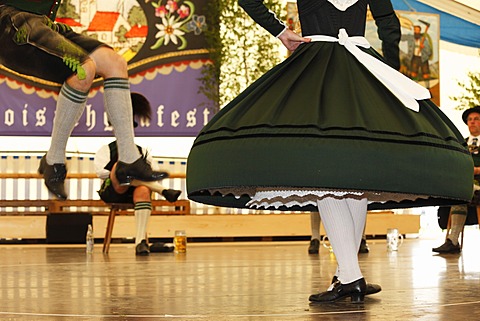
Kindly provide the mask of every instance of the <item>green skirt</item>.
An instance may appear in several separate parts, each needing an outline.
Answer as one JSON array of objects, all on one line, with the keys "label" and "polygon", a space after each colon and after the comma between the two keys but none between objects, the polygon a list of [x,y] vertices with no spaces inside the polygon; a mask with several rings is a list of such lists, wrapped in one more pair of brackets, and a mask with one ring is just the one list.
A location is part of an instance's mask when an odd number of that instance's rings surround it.
[{"label": "green skirt", "polygon": [[[428,100],[419,101],[420,111],[416,112],[407,108],[339,43],[316,42],[301,45],[289,58],[266,73],[215,115],[199,134],[194,143],[187,161],[187,193],[191,200],[211,205],[244,208],[259,190],[310,190],[320,194],[324,191],[335,191],[347,197],[368,197],[370,209],[381,209],[467,203],[473,194],[473,162],[460,133],[435,104]],[[277,207],[263,206],[267,209],[294,210],[316,210],[315,202],[290,204]],[[373,49],[368,49],[369,54],[379,56]]]}]

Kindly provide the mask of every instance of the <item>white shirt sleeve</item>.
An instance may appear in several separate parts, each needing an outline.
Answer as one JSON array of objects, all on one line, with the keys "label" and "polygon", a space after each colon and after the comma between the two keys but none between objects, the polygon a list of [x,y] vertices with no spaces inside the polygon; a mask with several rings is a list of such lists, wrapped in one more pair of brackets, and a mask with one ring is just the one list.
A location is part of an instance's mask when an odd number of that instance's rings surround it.
[{"label": "white shirt sleeve", "polygon": [[143,155],[147,155],[146,158],[147,163],[150,164],[153,170],[157,170],[156,166],[158,165],[154,163],[154,161],[150,148],[142,147],[142,151]]},{"label": "white shirt sleeve", "polygon": [[110,177],[110,172],[104,168],[110,161],[110,149],[108,145],[104,145],[99,149],[95,155],[94,160],[95,171],[98,177],[104,180]]}]

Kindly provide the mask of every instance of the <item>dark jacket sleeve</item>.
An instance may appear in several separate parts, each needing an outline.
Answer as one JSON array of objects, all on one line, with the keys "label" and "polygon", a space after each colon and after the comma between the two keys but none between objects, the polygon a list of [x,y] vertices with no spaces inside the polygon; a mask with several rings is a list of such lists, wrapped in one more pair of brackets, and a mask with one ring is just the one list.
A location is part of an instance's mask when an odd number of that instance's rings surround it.
[{"label": "dark jacket sleeve", "polygon": [[393,7],[390,0],[370,0],[370,9],[377,25],[379,38],[382,42],[382,50],[386,63],[398,71],[400,67],[399,46],[399,43],[401,36],[400,22],[394,11]]},{"label": "dark jacket sleeve", "polygon": [[263,0],[238,0],[239,4],[253,20],[265,29],[274,36],[278,36],[286,27],[284,23],[277,18],[277,16],[264,5]]}]

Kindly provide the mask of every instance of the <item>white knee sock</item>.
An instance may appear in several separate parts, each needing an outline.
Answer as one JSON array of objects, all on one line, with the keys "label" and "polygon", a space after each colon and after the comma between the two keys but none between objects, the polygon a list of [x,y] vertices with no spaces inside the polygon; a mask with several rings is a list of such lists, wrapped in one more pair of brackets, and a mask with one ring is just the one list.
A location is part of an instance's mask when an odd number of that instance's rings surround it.
[{"label": "white knee sock", "polygon": [[448,236],[448,240],[449,238],[455,246],[459,243],[459,236],[463,229],[465,224],[466,219],[466,215],[456,214],[451,214],[451,228],[450,232]]},{"label": "white knee sock", "polygon": [[128,79],[120,78],[110,78],[104,80],[104,100],[105,108],[108,118],[114,129],[114,133],[117,141],[119,160],[126,163],[132,163],[138,159],[141,156],[134,142],[133,119],[133,112]]},{"label": "white knee sock", "polygon": [[46,157],[47,163],[51,165],[58,163],[65,164],[65,155],[67,142],[76,124],[83,113],[86,103],[88,93],[84,93],[76,90],[71,87],[66,83],[64,83],[61,89],[58,97],[52,132],[51,139],[51,144]]},{"label": "white knee sock", "polygon": [[134,210],[136,225],[136,232],[135,245],[139,244],[142,240],[146,239],[146,236],[148,221],[151,214],[152,208],[151,202],[136,202]]},{"label": "white knee sock", "polygon": [[[358,200],[350,199],[345,199],[346,202],[352,215],[353,220],[355,225],[355,241],[356,239],[358,244],[357,249],[357,253],[360,246],[362,238],[365,238],[365,229],[366,215],[363,214],[366,213],[368,204],[367,199]],[[336,269],[335,276],[339,277],[339,267],[338,264]],[[363,223],[363,227],[360,234],[360,228]]]},{"label": "white knee sock", "polygon": [[327,235],[332,246],[338,263],[338,278],[342,283],[347,284],[355,281],[363,277],[358,262],[358,250],[363,230],[362,221],[364,225],[366,214],[366,199],[359,201],[342,199],[338,200],[331,198],[328,198],[317,201],[321,219],[326,230]]},{"label": "white knee sock", "polygon": [[320,240],[320,216],[318,212],[312,212],[310,213],[311,227],[311,240],[316,239]]},{"label": "white knee sock", "polygon": [[355,238],[357,241],[357,252],[359,248],[364,234],[366,219],[366,215],[368,203],[367,199],[358,200],[352,199],[347,199],[346,201],[353,219],[355,226]]}]

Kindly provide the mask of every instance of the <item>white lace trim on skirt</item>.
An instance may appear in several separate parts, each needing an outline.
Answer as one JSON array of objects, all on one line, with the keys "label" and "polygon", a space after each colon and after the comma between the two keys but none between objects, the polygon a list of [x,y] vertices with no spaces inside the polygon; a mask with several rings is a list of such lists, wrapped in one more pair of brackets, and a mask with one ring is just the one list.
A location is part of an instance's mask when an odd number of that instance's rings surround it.
[{"label": "white lace trim on skirt", "polygon": [[219,193],[223,195],[234,195],[237,199],[242,195],[248,195],[251,199],[246,205],[251,208],[264,209],[277,209],[284,206],[288,208],[296,206],[304,207],[310,205],[317,206],[317,201],[329,197],[339,199],[347,198],[356,199],[360,199],[367,198],[369,203],[383,203],[389,201],[417,200],[422,198],[426,199],[430,196],[404,193],[378,192],[372,191],[348,190],[336,190],[304,188],[297,188],[293,189],[290,187],[280,188],[236,187],[238,188],[230,188],[214,189],[210,190],[211,194]]}]

